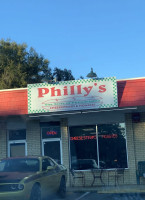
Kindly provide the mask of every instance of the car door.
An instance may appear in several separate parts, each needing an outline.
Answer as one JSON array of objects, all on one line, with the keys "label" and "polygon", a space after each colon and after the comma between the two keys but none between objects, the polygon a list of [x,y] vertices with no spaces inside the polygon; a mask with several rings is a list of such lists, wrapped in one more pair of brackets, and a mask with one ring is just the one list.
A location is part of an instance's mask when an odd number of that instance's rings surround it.
[{"label": "car door", "polygon": [[57,178],[55,174],[56,174],[55,169],[55,165],[52,161],[47,158],[43,158],[45,159],[42,159],[42,184],[41,186],[42,192],[44,195],[45,196],[46,196],[51,193],[55,191],[56,191],[56,185],[55,185],[57,180],[55,179]]}]

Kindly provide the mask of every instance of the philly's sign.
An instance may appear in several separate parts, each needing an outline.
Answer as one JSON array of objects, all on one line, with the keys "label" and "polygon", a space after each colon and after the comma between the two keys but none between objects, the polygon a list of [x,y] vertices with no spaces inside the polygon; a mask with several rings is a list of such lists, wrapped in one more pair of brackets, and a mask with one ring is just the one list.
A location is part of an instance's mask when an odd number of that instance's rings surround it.
[{"label": "philly's sign", "polygon": [[98,80],[90,79],[77,80],[60,82],[53,84],[42,83],[38,84],[29,84],[28,87],[28,113],[33,113],[56,112],[60,111],[79,110],[90,109],[105,108],[116,107],[118,106],[117,95],[117,89],[116,78],[114,77],[109,77],[111,78],[106,78]]}]

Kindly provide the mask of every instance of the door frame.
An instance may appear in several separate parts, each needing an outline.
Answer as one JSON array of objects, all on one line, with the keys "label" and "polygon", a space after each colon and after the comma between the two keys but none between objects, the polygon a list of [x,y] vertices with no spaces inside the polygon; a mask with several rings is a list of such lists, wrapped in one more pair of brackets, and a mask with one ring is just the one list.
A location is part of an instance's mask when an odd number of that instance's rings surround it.
[{"label": "door frame", "polygon": [[60,138],[50,138],[48,139],[44,138],[46,139],[42,139],[42,154],[44,157],[44,143],[47,142],[51,142],[58,141],[60,144],[60,154],[61,164],[63,164],[62,161],[62,143]]}]

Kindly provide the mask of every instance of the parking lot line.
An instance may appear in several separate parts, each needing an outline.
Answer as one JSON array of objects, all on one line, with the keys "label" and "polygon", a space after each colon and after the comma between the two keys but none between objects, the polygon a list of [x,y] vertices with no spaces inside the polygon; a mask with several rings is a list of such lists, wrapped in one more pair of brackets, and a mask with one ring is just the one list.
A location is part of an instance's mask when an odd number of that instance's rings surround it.
[{"label": "parking lot line", "polygon": [[80,200],[81,199],[90,193],[91,192],[87,192],[85,193],[78,198],[74,200]]}]

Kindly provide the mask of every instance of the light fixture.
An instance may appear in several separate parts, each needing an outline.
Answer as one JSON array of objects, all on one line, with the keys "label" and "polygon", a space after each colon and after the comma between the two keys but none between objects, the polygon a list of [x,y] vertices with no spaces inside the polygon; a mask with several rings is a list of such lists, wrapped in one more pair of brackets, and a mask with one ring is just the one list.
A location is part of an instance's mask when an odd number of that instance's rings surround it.
[{"label": "light fixture", "polygon": [[93,73],[93,68],[91,68],[91,72],[89,73],[88,73],[87,77],[90,78],[98,78],[96,73],[94,71]]}]

